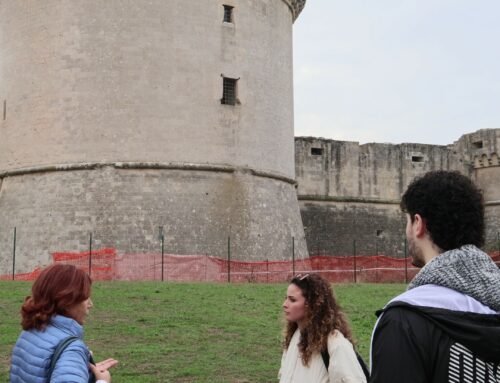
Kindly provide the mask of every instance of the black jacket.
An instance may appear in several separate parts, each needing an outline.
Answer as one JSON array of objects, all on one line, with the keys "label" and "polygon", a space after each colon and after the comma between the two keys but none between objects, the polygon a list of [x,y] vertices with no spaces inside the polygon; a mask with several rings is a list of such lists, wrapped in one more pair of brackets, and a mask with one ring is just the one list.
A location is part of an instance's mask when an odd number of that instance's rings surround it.
[{"label": "black jacket", "polygon": [[477,382],[500,383],[500,315],[469,312],[410,304],[396,299],[379,312],[380,316],[373,333],[371,355],[372,372],[370,382],[381,383],[415,383],[426,382],[431,383],[452,382],[468,383]]}]

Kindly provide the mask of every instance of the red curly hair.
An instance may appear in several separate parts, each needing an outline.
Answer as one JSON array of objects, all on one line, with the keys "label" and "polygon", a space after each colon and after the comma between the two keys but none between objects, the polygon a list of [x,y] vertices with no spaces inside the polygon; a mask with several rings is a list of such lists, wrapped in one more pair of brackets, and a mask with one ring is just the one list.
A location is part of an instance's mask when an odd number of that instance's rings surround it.
[{"label": "red curly hair", "polygon": [[[311,273],[305,275],[297,275],[289,282],[300,288],[306,303],[305,326],[301,331],[301,337],[298,346],[301,357],[305,366],[308,366],[313,354],[327,350],[327,343],[329,335],[336,330],[340,331],[353,345],[355,344],[349,324],[345,315],[338,304],[332,291],[330,283],[318,274]],[[284,333],[284,349],[288,349],[291,339],[298,327],[297,321],[287,322]]]},{"label": "red curly hair", "polygon": [[55,264],[44,269],[32,286],[32,296],[27,296],[21,309],[22,320],[21,325],[24,330],[36,329],[41,330],[49,323],[52,316],[56,314],[66,315],[68,308],[89,298],[91,291],[91,279],[85,271],[79,269],[72,265]]}]

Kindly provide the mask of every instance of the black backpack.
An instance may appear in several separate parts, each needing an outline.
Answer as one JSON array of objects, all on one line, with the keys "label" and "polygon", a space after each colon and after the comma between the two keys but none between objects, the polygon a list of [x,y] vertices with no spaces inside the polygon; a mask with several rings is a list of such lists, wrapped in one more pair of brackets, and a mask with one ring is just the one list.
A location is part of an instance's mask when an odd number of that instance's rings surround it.
[{"label": "black backpack", "polygon": [[[355,351],[356,357],[362,369],[368,383],[370,375],[369,370],[365,362],[361,356],[357,351]],[[328,371],[330,356],[327,350],[325,350],[321,352],[321,355],[326,368]]]}]

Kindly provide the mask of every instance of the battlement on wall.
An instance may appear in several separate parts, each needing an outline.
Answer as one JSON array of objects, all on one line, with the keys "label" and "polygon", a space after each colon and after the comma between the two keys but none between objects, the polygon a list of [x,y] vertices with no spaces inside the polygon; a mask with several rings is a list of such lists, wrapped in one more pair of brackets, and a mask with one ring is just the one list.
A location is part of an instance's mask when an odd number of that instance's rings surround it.
[{"label": "battlement on wall", "polygon": [[468,161],[474,169],[478,169],[488,167],[500,166],[498,155],[500,148],[500,129],[483,129],[472,133],[464,135],[450,146],[457,154],[463,157],[464,161]]},{"label": "battlement on wall", "polygon": [[397,256],[404,256],[402,241],[405,219],[398,206],[402,194],[413,179],[431,170],[455,170],[469,176],[482,191],[485,200],[486,242],[488,246],[496,240],[500,219],[500,169],[498,156],[500,143],[500,129],[489,129],[464,135],[454,143],[446,146],[411,143],[394,144],[353,142],[311,137],[295,137],[295,161],[298,187],[297,191],[309,250],[314,252],[322,249],[330,254],[344,254],[350,251],[354,237],[366,254],[382,251]]},{"label": "battlement on wall", "polygon": [[293,17],[294,21],[297,18],[304,7],[306,2],[306,0],[283,0],[289,7],[292,12]]},{"label": "battlement on wall", "polygon": [[470,175],[472,168],[471,163],[455,150],[448,146],[407,143],[399,144],[377,143],[369,143],[360,145],[358,142],[340,141],[309,137],[295,137],[295,164],[299,198],[304,195],[311,196],[319,196],[331,198],[341,198],[389,201],[399,200],[402,193],[412,179],[430,170],[441,169],[460,171],[465,174]]},{"label": "battlement on wall", "polygon": [[485,129],[464,135],[451,145],[434,145],[414,143],[391,144],[385,143],[371,143],[361,144],[351,141],[341,141],[312,137],[295,137],[295,164],[299,195],[339,198],[359,198],[371,200],[397,200],[413,178],[431,170],[456,170],[477,180],[476,170],[499,166],[500,129]]},{"label": "battlement on wall", "polygon": [[497,153],[491,153],[490,155],[486,154],[478,155],[474,156],[473,162],[474,164],[474,168],[480,168],[491,167],[500,166],[499,158],[498,157]]}]

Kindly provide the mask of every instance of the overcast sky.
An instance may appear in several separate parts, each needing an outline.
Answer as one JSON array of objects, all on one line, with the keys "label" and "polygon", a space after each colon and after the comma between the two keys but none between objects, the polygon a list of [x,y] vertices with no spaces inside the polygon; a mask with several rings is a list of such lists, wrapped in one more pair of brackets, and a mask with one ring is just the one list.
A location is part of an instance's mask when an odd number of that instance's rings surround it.
[{"label": "overcast sky", "polygon": [[294,25],[294,68],[295,136],[315,136],[347,141],[371,142],[451,144],[463,134],[486,128],[500,128],[500,0],[307,0],[306,6]]}]

